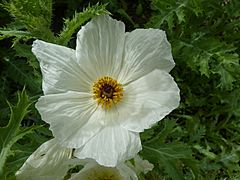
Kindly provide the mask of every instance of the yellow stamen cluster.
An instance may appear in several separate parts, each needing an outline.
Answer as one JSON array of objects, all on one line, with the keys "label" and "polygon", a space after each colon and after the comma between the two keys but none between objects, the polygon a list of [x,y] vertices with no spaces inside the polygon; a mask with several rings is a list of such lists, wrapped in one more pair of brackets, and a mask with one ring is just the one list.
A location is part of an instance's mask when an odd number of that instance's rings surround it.
[{"label": "yellow stamen cluster", "polygon": [[122,99],[123,93],[123,88],[121,84],[119,83],[114,79],[108,76],[104,76],[93,83],[93,89],[92,87],[93,93],[93,97],[96,101],[97,99],[98,104],[102,106],[103,108],[108,109],[112,107],[112,105],[117,103]]}]

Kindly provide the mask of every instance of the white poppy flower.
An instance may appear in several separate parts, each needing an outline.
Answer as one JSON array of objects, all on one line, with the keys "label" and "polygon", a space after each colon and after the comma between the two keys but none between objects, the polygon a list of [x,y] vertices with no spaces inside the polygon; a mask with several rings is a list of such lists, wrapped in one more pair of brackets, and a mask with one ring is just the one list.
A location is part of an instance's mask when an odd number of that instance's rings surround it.
[{"label": "white poppy flower", "polygon": [[71,150],[68,148],[64,148],[62,147],[58,144],[56,139],[55,138],[53,139],[48,141],[43,144],[31,155],[29,157],[23,165],[16,173],[16,179],[19,180],[52,180],[63,179],[67,173],[68,170],[72,167],[76,165],[76,159],[72,159],[70,158],[71,154]]},{"label": "white poppy flower", "polygon": [[174,63],[171,52],[171,48],[164,31],[156,29],[137,29],[129,33],[125,33],[125,28],[123,23],[115,20],[107,15],[102,15],[93,19],[78,31],[76,50],[38,40],[34,42],[32,50],[39,61],[43,77],[43,89],[44,95],[38,101],[36,106],[43,120],[50,124],[50,128],[60,144],[67,147],[76,149],[75,154],[79,159],[89,158],[93,158],[100,164],[106,166],[115,166],[120,162],[133,157],[141,150],[141,144],[139,133],[150,127],[163,118],[179,105],[179,90],[169,72],[174,67]]},{"label": "white poppy flower", "polygon": [[[129,162],[119,164],[115,167],[107,167],[99,165],[95,160],[89,159],[81,160],[73,157],[73,152],[70,148],[65,148],[59,145],[57,140],[55,138],[48,141],[41,145],[26,161],[23,165],[16,173],[16,180],[26,180],[24,179],[32,180],[62,180],[68,179],[72,180],[76,179],[87,180],[103,179],[122,180],[138,180],[137,175],[143,172],[145,173],[153,169],[153,165],[146,160],[142,160],[138,155],[134,158],[134,166]],[[77,173],[72,174],[68,171],[78,165],[85,166]]]},{"label": "white poppy flower", "polygon": [[138,180],[137,175],[133,170],[123,163],[116,165],[116,167],[110,167],[102,166],[97,163],[93,160],[89,159],[87,159],[84,164],[82,162],[81,165],[84,165],[84,168],[79,171],[78,173],[72,174],[70,180],[79,180],[77,179],[86,180],[95,180],[99,179],[124,180]]},{"label": "white poppy flower", "polygon": [[[138,180],[138,179],[137,175],[141,173],[142,172],[147,173],[147,172],[152,170],[153,169],[153,165],[146,160],[142,160],[138,155],[134,158],[134,164],[136,165],[132,165],[130,162],[124,163],[120,163],[115,167],[108,167],[102,166],[97,163],[94,161],[89,159],[85,161],[86,162],[81,164],[85,167],[77,173],[72,175],[70,179],[71,180],[79,180],[77,179],[86,180],[109,179],[114,180]],[[141,168],[138,167],[143,167]]]}]

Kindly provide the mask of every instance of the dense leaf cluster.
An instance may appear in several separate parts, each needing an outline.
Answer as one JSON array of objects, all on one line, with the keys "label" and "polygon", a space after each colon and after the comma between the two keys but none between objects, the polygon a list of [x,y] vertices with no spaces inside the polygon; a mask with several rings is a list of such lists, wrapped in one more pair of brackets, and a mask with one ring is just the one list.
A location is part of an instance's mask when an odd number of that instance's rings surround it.
[{"label": "dense leaf cluster", "polygon": [[[111,12],[115,18],[124,21],[129,31],[138,27],[153,28],[159,28],[165,30],[171,45],[176,66],[171,73],[174,77],[181,91],[181,105],[173,112],[158,124],[141,134],[143,146],[142,156],[156,165],[153,171],[139,178],[144,179],[240,179],[240,171],[240,72],[239,58],[240,50],[240,0],[232,0],[142,0],[132,3],[124,0],[118,1],[114,0],[108,1],[103,0],[98,5],[96,1],[91,1],[91,6],[88,1],[67,1],[35,0],[10,0],[1,2],[0,17],[0,40],[0,120],[1,149],[0,168],[2,177],[9,179],[14,177],[14,173],[34,150],[43,142],[51,137],[47,125],[43,122],[30,102],[34,103],[41,94],[41,75],[38,63],[31,52],[31,44],[34,39],[39,39],[71,47],[75,46],[74,35],[80,27],[95,15]],[[16,91],[23,89],[24,85],[27,89],[18,95],[18,102],[16,106],[10,105],[10,110],[6,100],[16,101]],[[30,100],[26,94],[27,90]]]},{"label": "dense leaf cluster", "polygon": [[[167,142],[170,145],[181,142],[186,148],[191,148],[193,158],[189,158],[190,154],[184,148],[172,153],[173,158],[178,154],[187,155],[182,157],[171,160],[172,164],[166,166],[160,157],[159,160],[159,165],[161,169],[165,169],[165,173],[160,174],[164,177],[170,177],[174,179],[192,178],[201,179],[238,179],[239,175],[240,151],[239,147],[240,132],[239,127],[240,123],[239,119],[240,115],[240,67],[239,63],[240,41],[240,14],[239,12],[240,2],[236,0],[224,1],[184,0],[172,1],[152,0],[153,15],[147,23],[145,27],[150,27],[164,29],[167,33],[172,46],[176,66],[172,73],[174,76],[181,90],[181,106],[166,119],[162,122],[163,128],[158,128],[154,133],[160,131],[159,138],[166,137],[162,144],[165,148]],[[171,121],[177,122],[163,136],[162,132],[171,125]],[[188,159],[185,163],[184,158]],[[155,147],[157,143],[153,143]],[[178,162],[182,159],[182,163]]]}]

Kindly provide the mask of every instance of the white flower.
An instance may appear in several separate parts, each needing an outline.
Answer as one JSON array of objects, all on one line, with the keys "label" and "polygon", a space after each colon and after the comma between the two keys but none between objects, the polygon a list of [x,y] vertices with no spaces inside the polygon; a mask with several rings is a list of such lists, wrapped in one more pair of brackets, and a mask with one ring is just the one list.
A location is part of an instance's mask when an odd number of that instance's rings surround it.
[{"label": "white flower", "polygon": [[16,173],[16,179],[19,180],[26,180],[24,179],[33,180],[54,180],[63,179],[67,172],[70,168],[76,165],[76,159],[72,159],[70,158],[71,154],[71,150],[67,148],[62,147],[58,144],[56,139],[53,139],[48,141],[43,144],[31,155],[29,157],[23,165]]},{"label": "white flower", "polygon": [[[134,159],[134,164],[136,165],[132,165],[130,162],[124,163],[120,163],[115,167],[108,167],[102,166],[97,163],[94,161],[89,159],[85,161],[86,162],[81,164],[85,167],[77,173],[71,176],[70,180],[79,180],[77,179],[86,180],[109,179],[114,180],[136,180],[139,178],[136,176],[142,172],[145,173],[152,170],[153,169],[153,165],[148,162],[147,160],[143,160],[137,155]],[[138,168],[141,167],[143,168]]]},{"label": "white flower", "polygon": [[127,166],[133,169],[136,173],[137,174],[139,174],[143,172],[145,174],[150,171],[154,168],[153,164],[149,163],[147,160],[143,160],[140,156],[136,155],[134,158],[134,165],[130,162],[129,161],[127,162],[126,163]]},{"label": "white flower", "polygon": [[120,162],[133,157],[141,150],[141,142],[139,137],[139,133],[150,127],[163,118],[179,105],[179,90],[169,72],[174,66],[170,45],[167,40],[165,32],[157,29],[138,29],[129,33],[125,33],[125,28],[123,23],[115,20],[106,15],[102,15],[93,19],[78,31],[76,50],[38,40],[34,42],[32,50],[39,61],[43,77],[43,89],[44,95],[38,101],[36,106],[43,120],[50,124],[50,128],[60,144],[67,147],[76,149],[75,155],[80,159],[89,158],[95,159],[99,164],[107,166],[115,166]]},{"label": "white flower", "polygon": [[[24,179],[33,180],[63,180],[68,179],[73,180],[77,179],[84,180],[109,179],[116,180],[138,180],[137,175],[143,172],[145,173],[153,169],[153,165],[137,156],[134,159],[134,166],[129,162],[119,164],[115,167],[105,167],[100,165],[95,161],[91,159],[81,160],[73,157],[72,150],[60,146],[55,138],[48,141],[41,145],[26,161],[21,168],[17,171],[16,176],[16,180],[26,180]],[[78,165],[84,166],[79,172],[71,174],[69,170]]]}]

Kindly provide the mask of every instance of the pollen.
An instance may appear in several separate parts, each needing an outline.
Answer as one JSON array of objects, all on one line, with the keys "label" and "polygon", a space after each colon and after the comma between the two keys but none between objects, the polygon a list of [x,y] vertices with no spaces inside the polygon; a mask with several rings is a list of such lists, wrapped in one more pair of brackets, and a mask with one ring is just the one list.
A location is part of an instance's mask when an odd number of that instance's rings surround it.
[{"label": "pollen", "polygon": [[93,90],[93,99],[95,99],[99,105],[100,105],[105,109],[109,109],[115,104],[119,103],[121,100],[123,96],[123,88],[121,84],[117,82],[118,81],[108,76],[104,76],[93,83],[92,92]]}]

